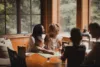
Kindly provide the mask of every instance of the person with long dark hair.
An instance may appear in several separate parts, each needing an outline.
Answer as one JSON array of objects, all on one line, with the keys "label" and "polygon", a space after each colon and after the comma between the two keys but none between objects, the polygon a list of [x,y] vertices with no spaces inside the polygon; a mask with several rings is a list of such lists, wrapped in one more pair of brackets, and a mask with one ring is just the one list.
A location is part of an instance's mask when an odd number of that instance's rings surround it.
[{"label": "person with long dark hair", "polygon": [[35,40],[40,39],[42,39],[42,35],[44,32],[44,28],[41,24],[37,24],[34,28],[33,30],[32,37],[36,38],[35,39]]},{"label": "person with long dark hair", "polygon": [[44,46],[44,40],[42,36],[44,32],[44,27],[40,24],[39,24],[35,25],[35,27],[33,28],[33,32],[31,38],[31,43],[28,49],[29,52],[33,52],[38,53],[39,52],[46,53],[53,54],[53,52],[45,49]]}]

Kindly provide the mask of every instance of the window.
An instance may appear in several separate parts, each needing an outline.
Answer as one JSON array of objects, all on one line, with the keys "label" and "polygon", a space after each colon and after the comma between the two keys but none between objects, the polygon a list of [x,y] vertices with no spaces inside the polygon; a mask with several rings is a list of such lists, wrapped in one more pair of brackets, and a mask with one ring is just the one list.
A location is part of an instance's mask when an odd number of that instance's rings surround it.
[{"label": "window", "polygon": [[[21,0],[21,33],[31,33],[32,31],[32,26],[36,25],[34,24],[39,24],[40,22],[40,14],[41,16],[40,11],[40,0]],[[27,10],[26,11],[26,9],[27,9]]]},{"label": "window", "polygon": [[[32,31],[32,27],[36,24],[40,23],[41,22],[40,19],[41,14],[39,13],[41,12],[40,9],[40,0],[19,0],[22,2],[18,5],[20,5],[20,9],[21,15],[20,13],[21,19],[20,17],[21,21],[21,33],[31,33]],[[16,16],[17,12],[16,3],[17,0],[0,0],[0,35],[7,34],[17,34],[17,14]]]},{"label": "window", "polygon": [[5,32],[5,21],[4,18],[5,20],[4,9],[4,1],[0,1],[0,34],[4,34]]},{"label": "window", "polygon": [[94,22],[95,22],[99,24],[100,24],[100,0],[91,0],[91,5],[90,9],[91,7],[90,12],[90,17],[91,15],[90,19],[92,19],[89,21]]},{"label": "window", "polygon": [[16,1],[14,0],[1,0],[0,3],[0,21],[1,19],[0,24],[0,34],[6,34],[4,33],[11,34],[16,34],[17,33],[16,28],[17,30],[16,25],[16,8],[15,10],[16,6]]},{"label": "window", "polygon": [[60,19],[61,31],[64,32],[69,33],[72,28],[75,27],[76,27],[76,0],[60,0]]}]

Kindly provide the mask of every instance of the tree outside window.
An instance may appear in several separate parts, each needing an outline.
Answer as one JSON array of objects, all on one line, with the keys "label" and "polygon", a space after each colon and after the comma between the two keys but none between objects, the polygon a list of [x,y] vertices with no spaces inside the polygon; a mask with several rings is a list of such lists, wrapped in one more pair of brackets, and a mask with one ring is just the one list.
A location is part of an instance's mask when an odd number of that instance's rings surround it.
[{"label": "tree outside window", "polygon": [[[34,24],[39,24],[40,22],[40,15],[41,17],[40,11],[41,13],[40,8],[40,0],[19,0],[21,1],[20,5],[20,9],[21,15],[20,14],[21,18],[20,17],[21,21],[21,33],[31,33],[32,31],[32,26],[36,25]],[[17,16],[16,13],[17,15],[16,9],[17,11],[16,5],[16,1],[18,0],[0,0],[0,35],[7,34],[17,34]]]},{"label": "tree outside window", "polygon": [[63,32],[67,34],[68,33],[69,35],[69,33],[73,27],[76,27],[76,0],[60,0],[60,22],[61,28],[61,32]]}]

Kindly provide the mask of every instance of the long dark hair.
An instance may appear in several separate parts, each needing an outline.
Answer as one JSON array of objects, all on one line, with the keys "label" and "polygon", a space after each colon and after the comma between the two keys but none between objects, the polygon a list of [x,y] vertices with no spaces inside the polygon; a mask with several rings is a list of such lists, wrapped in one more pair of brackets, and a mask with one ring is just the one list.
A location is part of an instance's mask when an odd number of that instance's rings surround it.
[{"label": "long dark hair", "polygon": [[43,29],[41,24],[39,24],[35,25],[35,27],[33,29],[32,37],[33,36],[35,38],[39,37],[38,36],[42,37],[43,31]]},{"label": "long dark hair", "polygon": [[92,34],[90,33],[91,35],[94,34],[93,36],[96,35],[94,36],[100,37],[100,25],[98,23],[94,22],[95,23],[90,23],[88,27],[90,31],[90,32],[93,31]]}]

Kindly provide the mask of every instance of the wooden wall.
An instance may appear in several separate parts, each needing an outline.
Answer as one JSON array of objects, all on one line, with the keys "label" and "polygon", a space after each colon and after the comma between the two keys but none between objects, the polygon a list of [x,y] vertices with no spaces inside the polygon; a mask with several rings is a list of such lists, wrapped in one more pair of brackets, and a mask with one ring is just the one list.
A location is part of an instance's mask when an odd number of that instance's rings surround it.
[{"label": "wooden wall", "polygon": [[76,23],[78,28],[80,28],[82,30],[87,27],[88,27],[89,21],[89,16],[90,18],[89,13],[89,5],[90,1],[88,0],[77,0],[77,23]]},{"label": "wooden wall", "polygon": [[15,35],[4,35],[0,36],[1,39],[2,37],[10,39],[12,44],[15,51],[17,51],[17,46],[22,46],[26,47],[26,50],[30,42],[30,35],[26,34],[28,35],[21,34],[17,34]]}]

